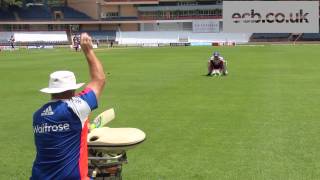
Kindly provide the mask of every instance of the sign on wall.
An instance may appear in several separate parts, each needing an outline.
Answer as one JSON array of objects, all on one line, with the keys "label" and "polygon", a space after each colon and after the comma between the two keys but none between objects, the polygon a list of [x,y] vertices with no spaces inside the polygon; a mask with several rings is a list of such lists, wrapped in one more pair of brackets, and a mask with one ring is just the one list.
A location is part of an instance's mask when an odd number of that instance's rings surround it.
[{"label": "sign on wall", "polygon": [[236,32],[251,33],[319,33],[319,1],[223,1],[223,20],[224,32],[232,33]]},{"label": "sign on wall", "polygon": [[193,23],[193,32],[198,33],[218,33],[220,28],[219,25],[219,21],[215,20],[194,20]]}]

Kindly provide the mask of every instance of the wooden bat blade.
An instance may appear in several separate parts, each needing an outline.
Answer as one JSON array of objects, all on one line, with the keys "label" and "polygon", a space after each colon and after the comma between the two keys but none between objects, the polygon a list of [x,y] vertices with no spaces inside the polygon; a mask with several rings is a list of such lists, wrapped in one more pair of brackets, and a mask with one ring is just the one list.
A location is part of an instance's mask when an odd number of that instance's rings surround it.
[{"label": "wooden bat blade", "polygon": [[115,112],[113,108],[109,109],[105,111],[100,114],[93,120],[93,125],[96,127],[91,127],[90,129],[103,127],[107,125],[106,124],[113,120],[115,117]]}]

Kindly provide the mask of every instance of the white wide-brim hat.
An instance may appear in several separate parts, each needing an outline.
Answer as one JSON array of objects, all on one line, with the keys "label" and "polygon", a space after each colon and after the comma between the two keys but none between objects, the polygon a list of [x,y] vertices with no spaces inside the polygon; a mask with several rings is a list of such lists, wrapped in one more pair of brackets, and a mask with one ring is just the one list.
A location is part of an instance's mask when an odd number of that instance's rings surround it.
[{"label": "white wide-brim hat", "polygon": [[76,79],[74,73],[70,71],[57,71],[50,74],[49,85],[49,87],[41,89],[40,91],[44,93],[53,94],[64,92],[70,90],[75,90],[79,88],[85,84],[86,83],[76,83]]}]

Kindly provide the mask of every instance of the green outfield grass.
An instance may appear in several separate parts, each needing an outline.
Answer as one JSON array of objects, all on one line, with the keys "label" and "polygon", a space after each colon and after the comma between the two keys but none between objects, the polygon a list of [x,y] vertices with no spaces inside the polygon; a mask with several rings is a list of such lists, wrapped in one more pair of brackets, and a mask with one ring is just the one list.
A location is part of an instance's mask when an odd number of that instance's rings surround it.
[{"label": "green outfield grass", "polygon": [[[97,51],[98,57],[103,61],[108,77],[106,89],[100,101],[100,108],[94,112],[93,117],[107,108],[115,107],[117,118],[109,125],[113,127],[138,127],[147,133],[147,140],[142,145],[128,152],[129,164],[124,166],[123,175],[125,180],[171,180],[175,179],[240,180],[304,180],[320,179],[320,145],[319,141],[320,125],[320,65],[319,54],[320,46],[298,46],[230,47],[215,48],[209,47],[103,49]],[[38,93],[40,88],[47,86],[48,74],[56,70],[70,70],[75,72],[79,81],[88,82],[88,71],[86,62],[82,54],[63,49],[22,51],[0,52],[0,66],[1,92],[0,135],[1,140],[0,153],[0,179],[29,179],[35,153],[33,141],[32,115],[35,110],[48,100],[48,96]],[[228,60],[230,76],[226,77],[206,77],[206,61],[214,50],[218,50]]]}]

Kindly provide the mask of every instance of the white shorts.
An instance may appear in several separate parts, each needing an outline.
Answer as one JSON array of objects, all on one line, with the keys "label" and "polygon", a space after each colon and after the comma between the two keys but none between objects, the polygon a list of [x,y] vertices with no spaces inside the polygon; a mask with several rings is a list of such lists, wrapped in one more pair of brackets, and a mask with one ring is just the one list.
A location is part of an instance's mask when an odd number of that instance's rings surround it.
[{"label": "white shorts", "polygon": [[212,70],[211,74],[219,74],[220,75],[221,74],[221,70],[217,69],[213,69],[215,70]]}]

